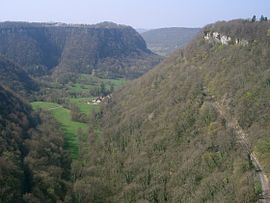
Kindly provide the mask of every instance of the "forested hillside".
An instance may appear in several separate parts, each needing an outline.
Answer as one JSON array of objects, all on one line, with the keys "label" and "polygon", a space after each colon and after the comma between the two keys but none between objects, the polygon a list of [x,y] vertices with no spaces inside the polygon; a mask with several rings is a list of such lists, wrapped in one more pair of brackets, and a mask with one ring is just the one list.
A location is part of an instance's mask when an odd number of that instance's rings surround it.
[{"label": "forested hillside", "polygon": [[158,54],[164,56],[171,54],[171,53],[180,48],[184,48],[200,31],[202,29],[198,28],[188,28],[176,27],[172,27],[170,28],[163,28],[150,30],[146,31],[141,34],[144,39],[146,42],[149,49]]},{"label": "forested hillside", "polygon": [[70,188],[69,184],[70,176],[70,158],[63,148],[64,144],[63,136],[59,128],[52,117],[47,114],[42,113],[38,115],[33,113],[30,106],[22,101],[14,94],[0,85],[0,174],[0,202],[6,203],[19,202],[56,202],[61,200],[70,199],[67,195]]},{"label": "forested hillside", "polygon": [[94,132],[90,133],[90,146],[85,148],[90,152],[84,154],[83,160],[87,160],[82,167],[81,176],[77,178],[75,185],[75,193],[77,197],[83,197],[80,202],[255,202],[259,201],[260,185],[249,157],[249,153],[240,141],[236,131],[216,107],[215,103],[221,104],[224,112],[231,116],[248,135],[247,139],[250,143],[250,152],[256,152],[265,171],[269,176],[269,155],[270,91],[270,59],[270,22],[253,22],[245,20],[236,20],[228,22],[221,22],[207,26],[199,36],[183,50],[178,51],[153,70],[113,94],[112,99],[103,107],[101,120],[102,134],[98,137]]},{"label": "forested hillside", "polygon": [[5,85],[17,93],[23,96],[29,96],[35,92],[35,91],[39,90],[38,85],[24,70],[17,65],[0,55],[0,79],[1,83]]},{"label": "forested hillside", "polygon": [[59,77],[64,73],[70,72],[81,73],[92,73],[93,70],[104,77],[137,77],[147,71],[160,61],[160,57],[148,50],[142,37],[132,28],[128,26],[124,26],[106,22],[95,25],[74,25],[54,23],[35,23],[13,22],[0,23],[0,53],[21,66],[29,73],[36,76],[44,75],[53,72]]}]

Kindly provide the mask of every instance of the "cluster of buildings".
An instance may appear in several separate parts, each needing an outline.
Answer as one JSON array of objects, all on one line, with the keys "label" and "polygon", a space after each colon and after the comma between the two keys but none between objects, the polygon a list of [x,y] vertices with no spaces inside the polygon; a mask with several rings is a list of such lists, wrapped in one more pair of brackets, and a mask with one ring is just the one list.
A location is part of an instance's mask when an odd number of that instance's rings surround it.
[{"label": "cluster of buildings", "polygon": [[109,95],[105,96],[98,96],[98,97],[93,99],[90,103],[90,101],[87,102],[87,104],[99,104],[105,100],[108,99],[106,100],[110,100],[112,97],[110,93]]}]

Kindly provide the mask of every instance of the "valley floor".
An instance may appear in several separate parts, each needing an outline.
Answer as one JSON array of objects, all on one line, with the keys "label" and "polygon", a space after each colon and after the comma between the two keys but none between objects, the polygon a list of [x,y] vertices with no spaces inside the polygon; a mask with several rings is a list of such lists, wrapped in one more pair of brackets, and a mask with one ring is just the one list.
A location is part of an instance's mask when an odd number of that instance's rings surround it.
[{"label": "valley floor", "polygon": [[[42,100],[32,102],[31,104],[34,110],[42,109],[51,113],[59,124],[64,132],[65,136],[65,146],[70,152],[73,159],[77,159],[79,152],[79,147],[78,132],[83,133],[83,135],[87,135],[89,129],[88,122],[93,112],[99,112],[99,105],[92,102],[102,94],[108,94],[112,91],[122,86],[127,82],[123,79],[102,79],[91,75],[85,74],[81,74],[79,78],[75,81],[67,83],[69,84],[49,83],[48,82],[49,88],[45,89],[42,96]],[[75,110],[78,118],[74,120],[73,115]]]},{"label": "valley floor", "polygon": [[71,113],[69,109],[63,107],[55,103],[45,102],[33,102],[32,105],[35,110],[40,109],[46,110],[52,113],[55,118],[60,125],[64,132],[65,136],[65,143],[66,147],[70,150],[73,159],[77,157],[78,155],[78,142],[77,133],[80,128],[84,133],[86,133],[88,129],[87,124],[79,122],[73,121],[71,117]]}]

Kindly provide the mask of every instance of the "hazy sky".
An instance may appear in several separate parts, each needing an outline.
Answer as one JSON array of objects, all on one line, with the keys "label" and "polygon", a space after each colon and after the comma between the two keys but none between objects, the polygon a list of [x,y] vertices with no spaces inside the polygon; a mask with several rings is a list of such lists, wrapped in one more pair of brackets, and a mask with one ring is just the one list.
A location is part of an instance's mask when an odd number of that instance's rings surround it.
[{"label": "hazy sky", "polygon": [[152,28],[178,26],[185,27],[200,27],[219,20],[225,20],[239,18],[248,18],[253,15],[270,17],[270,0],[1,0],[0,9],[0,21],[13,21],[58,22],[91,24],[103,21],[112,21],[117,23],[130,25],[136,28]]}]

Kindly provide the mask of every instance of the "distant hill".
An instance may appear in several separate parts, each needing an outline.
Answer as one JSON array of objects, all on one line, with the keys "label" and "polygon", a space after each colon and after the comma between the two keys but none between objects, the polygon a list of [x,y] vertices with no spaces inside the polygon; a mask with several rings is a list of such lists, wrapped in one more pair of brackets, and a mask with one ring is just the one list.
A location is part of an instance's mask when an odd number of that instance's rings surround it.
[{"label": "distant hill", "polygon": [[[253,22],[246,20],[236,20],[228,22],[220,22],[206,26],[198,37],[183,50],[178,50],[159,65],[139,79],[132,82],[112,95],[112,100],[103,108],[102,127],[102,134],[98,136],[93,136],[88,157],[92,158],[85,167],[85,171],[93,172],[82,177],[81,186],[95,187],[96,191],[87,194],[85,198],[98,200],[99,196],[110,202],[243,202],[258,202],[261,196],[260,183],[250,159],[250,153],[255,151],[266,174],[270,174],[269,164],[270,160],[270,141],[269,137],[270,127],[270,22]],[[249,144],[243,143],[243,139],[248,140]]]},{"label": "distant hill", "polygon": [[141,34],[144,39],[146,42],[149,49],[156,53],[160,55],[165,56],[171,53],[177,49],[182,48],[188,44],[200,31],[202,29],[198,28],[188,28],[176,27],[173,27],[169,28],[165,28],[155,29],[144,32]]},{"label": "distant hill", "polygon": [[37,76],[55,72],[59,75],[66,72],[71,72],[90,73],[94,70],[98,73],[111,77],[136,77],[147,71],[159,62],[160,58],[147,49],[146,45],[142,37],[131,27],[107,22],[94,25],[74,25],[59,23],[36,23],[14,22],[5,22],[0,24],[0,53],[20,65],[29,73]]},{"label": "distant hill", "polygon": [[37,83],[20,67],[4,57],[0,55],[0,82],[7,87],[8,87],[12,90],[18,94],[22,96],[30,96],[30,94],[39,89]]},{"label": "distant hill", "polygon": [[136,28],[136,31],[141,34],[145,32],[149,31],[149,29],[140,28]]}]

